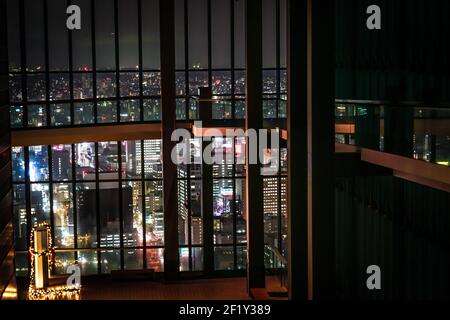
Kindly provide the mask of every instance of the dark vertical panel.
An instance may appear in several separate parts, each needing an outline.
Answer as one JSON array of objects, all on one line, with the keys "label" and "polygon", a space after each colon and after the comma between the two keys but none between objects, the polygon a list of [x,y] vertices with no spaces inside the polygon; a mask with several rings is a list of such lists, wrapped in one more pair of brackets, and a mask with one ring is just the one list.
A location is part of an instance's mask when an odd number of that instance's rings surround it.
[{"label": "dark vertical panel", "polygon": [[307,143],[307,98],[306,55],[306,1],[289,0],[288,5],[288,116],[287,124],[288,130],[288,200],[287,204],[288,218],[288,281],[289,299],[294,300],[306,300],[308,283],[307,246]]},{"label": "dark vertical panel", "polygon": [[307,60],[308,84],[307,101],[308,123],[308,212],[309,238],[310,246],[309,250],[311,269],[310,288],[309,297],[316,299],[330,299],[335,297],[334,220],[334,174],[333,169],[334,141],[334,81],[334,18],[335,10],[334,1],[324,0],[308,0],[307,27]]},{"label": "dark vertical panel", "polygon": [[170,140],[172,133],[175,129],[175,123],[176,119],[175,114],[176,103],[175,98],[175,35],[174,4],[174,0],[160,0],[160,21],[161,65],[162,113],[162,136],[163,170],[164,226],[164,232],[165,254],[164,261],[165,265],[164,270],[167,281],[177,278],[179,269],[178,236],[178,216],[176,203],[175,199],[177,192],[176,167],[171,158],[171,153],[176,144]]},{"label": "dark vertical panel", "polygon": [[[247,166],[246,171],[246,196],[247,242],[247,273],[248,289],[265,287],[264,252],[264,230],[263,207],[263,183],[260,171],[261,167],[260,163],[254,164],[249,164],[250,154],[250,142],[247,138],[246,151]],[[246,20],[246,76],[247,80],[246,85],[246,130],[252,129],[257,130],[262,128],[262,27],[262,3],[258,0],[246,0],[245,14]]]}]

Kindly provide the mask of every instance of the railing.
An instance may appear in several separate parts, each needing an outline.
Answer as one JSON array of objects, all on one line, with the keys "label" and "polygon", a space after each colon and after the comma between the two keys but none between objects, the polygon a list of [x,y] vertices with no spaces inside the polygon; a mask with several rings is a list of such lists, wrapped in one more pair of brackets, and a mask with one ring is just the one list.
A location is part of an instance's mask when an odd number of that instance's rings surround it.
[{"label": "railing", "polygon": [[354,145],[360,147],[403,156],[446,166],[450,165],[450,106],[433,106],[417,103],[403,103],[393,104],[384,102],[362,101],[341,101],[336,101],[335,109],[336,129],[336,142]]},{"label": "railing", "polygon": [[265,245],[265,267],[268,273],[276,275],[279,279],[281,288],[287,289],[287,281],[288,283],[287,274],[287,259],[282,255],[278,249],[269,245]]}]

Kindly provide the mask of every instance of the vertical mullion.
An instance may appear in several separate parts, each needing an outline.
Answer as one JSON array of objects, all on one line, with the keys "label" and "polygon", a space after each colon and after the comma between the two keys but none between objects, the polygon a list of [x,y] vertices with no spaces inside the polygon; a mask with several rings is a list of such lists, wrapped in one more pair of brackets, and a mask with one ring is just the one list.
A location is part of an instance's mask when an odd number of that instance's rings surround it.
[{"label": "vertical mullion", "polygon": [[276,118],[279,118],[279,113],[280,95],[281,88],[280,90],[281,69],[280,71],[281,65],[281,53],[280,49],[281,44],[280,35],[280,29],[281,31],[280,25],[281,21],[280,16],[280,0],[276,0],[276,99],[277,97],[276,104]]},{"label": "vertical mullion", "polygon": [[[74,125],[74,101],[73,103],[74,98],[73,87],[74,89],[73,80],[73,41],[72,34],[71,30],[68,29],[68,36],[69,56],[69,84],[70,88],[69,92],[70,96],[70,111],[71,119],[70,121],[71,125]],[[72,0],[67,0],[67,5],[69,6],[72,2]]]},{"label": "vertical mullion", "polygon": [[185,93],[186,99],[185,103],[186,115],[186,120],[190,119],[190,100],[189,96],[190,96],[189,73],[189,26],[188,5],[188,1],[184,0],[184,37],[185,59]]},{"label": "vertical mullion", "polygon": [[119,189],[119,218],[120,240],[120,246],[121,266],[121,270],[124,270],[124,240],[123,242],[124,234],[123,211],[123,190],[122,181],[123,183],[122,176],[122,145],[121,141],[117,141],[118,149],[118,167]]},{"label": "vertical mullion", "polygon": [[140,121],[143,122],[144,120],[144,115],[145,109],[144,111],[143,94],[143,42],[142,19],[142,0],[138,0],[138,47],[139,53],[138,51],[139,59],[139,78],[140,84],[139,83],[140,91],[139,89],[140,110]]},{"label": "vertical mullion", "polygon": [[144,145],[145,141],[141,139],[140,143],[141,155],[141,187],[142,197],[141,202],[142,200],[142,205],[143,211],[142,209],[143,233],[143,248],[144,246],[143,255],[144,262],[143,265],[144,269],[148,269],[146,255],[147,250],[146,229],[146,201],[145,197],[146,183],[144,169],[145,169],[144,162],[145,158],[144,157]]},{"label": "vertical mullion", "polygon": [[236,98],[235,89],[235,33],[235,25],[234,0],[229,0],[230,4],[230,57],[231,79],[231,93],[232,97],[231,101],[232,115],[232,119],[235,119],[235,96]]},{"label": "vertical mullion", "polygon": [[[74,227],[73,231],[74,247],[76,249],[78,249],[78,215],[77,209],[76,192],[76,167],[75,148],[75,144],[71,144],[71,162],[72,184],[72,193],[73,215],[73,221]],[[78,251],[75,251],[75,261],[78,261]]]},{"label": "vertical mullion", "polygon": [[96,226],[97,236],[97,248],[98,270],[98,274],[101,274],[101,256],[100,243],[101,239],[100,232],[101,234],[100,215],[100,203],[99,205],[100,197],[100,190],[99,175],[98,142],[95,142],[95,163],[96,169],[95,167],[95,172],[96,180],[95,178],[96,190],[96,222],[97,228]]},{"label": "vertical mullion", "polygon": [[98,119],[98,112],[97,107],[98,109],[97,96],[97,75],[96,52],[96,29],[95,8],[95,4],[94,0],[91,0],[91,43],[92,49],[91,47],[92,53],[92,69],[93,75],[92,73],[93,81],[93,97],[94,119],[94,123],[97,124],[98,122],[97,117]]},{"label": "vertical mullion", "polygon": [[46,99],[45,103],[46,109],[46,125],[47,127],[51,125],[50,108],[49,102],[50,100],[50,96],[49,89],[50,85],[49,66],[49,51],[48,28],[48,4],[47,0],[43,0],[44,27],[44,39],[45,61],[45,71],[46,87],[45,85],[46,93]]},{"label": "vertical mullion", "polygon": [[236,164],[235,166],[236,160],[236,154],[235,149],[236,141],[237,137],[232,137],[232,147],[233,157],[232,174],[233,194],[232,198],[233,198],[232,204],[233,222],[233,249],[234,269],[238,270],[237,259],[237,222],[236,201]]},{"label": "vertical mullion", "polygon": [[49,180],[48,185],[49,183],[49,192],[50,198],[49,196],[50,206],[50,222],[52,239],[54,239],[54,220],[53,199],[53,165],[51,147],[49,144],[47,147],[48,160]]},{"label": "vertical mullion", "polygon": [[212,23],[211,10],[211,0],[207,0],[207,24],[208,44],[208,84],[211,89],[212,86],[212,28],[211,21]]},{"label": "vertical mullion", "polygon": [[[187,164],[187,181],[186,179],[187,192],[188,200],[187,198],[188,209],[188,213],[187,217],[188,221],[188,243],[189,263],[189,271],[193,271],[192,268],[192,252],[191,254],[192,246],[192,231],[191,218],[192,214],[191,205],[191,177],[190,179],[191,171],[191,164]],[[190,154],[189,157],[191,156]]]},{"label": "vertical mullion", "polygon": [[[26,205],[26,209],[27,231],[27,248],[29,248],[31,244],[30,239],[31,232],[32,228],[31,209],[31,188],[29,170],[29,147],[25,146],[24,145],[24,149],[25,171],[25,185]],[[30,259],[28,259],[28,272],[30,272],[31,268]]]},{"label": "vertical mullion", "polygon": [[[118,23],[119,25],[118,12],[118,1],[120,0],[114,0],[114,27],[115,49],[115,61],[116,93],[116,123],[120,123],[120,107],[121,109],[120,102],[120,67],[119,44],[119,28]],[[118,187],[121,189],[121,186]]]}]

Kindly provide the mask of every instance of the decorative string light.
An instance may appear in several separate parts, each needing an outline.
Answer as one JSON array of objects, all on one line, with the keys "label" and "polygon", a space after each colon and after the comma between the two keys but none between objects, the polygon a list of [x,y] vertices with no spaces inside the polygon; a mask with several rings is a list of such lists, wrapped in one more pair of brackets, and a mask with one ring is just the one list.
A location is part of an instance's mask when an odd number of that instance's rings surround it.
[{"label": "decorative string light", "polygon": [[[44,256],[49,260],[47,273],[51,274],[54,266],[54,259],[55,253],[51,231],[51,227],[46,223],[42,223],[32,228],[30,238],[30,247],[29,249],[31,265],[30,278],[30,283],[28,293],[29,300],[46,300],[69,299],[80,299],[80,287],[76,286],[58,286],[39,289],[35,288],[35,259]],[[46,228],[48,246],[46,250],[39,253],[34,250],[34,235],[36,230],[42,228]]]}]

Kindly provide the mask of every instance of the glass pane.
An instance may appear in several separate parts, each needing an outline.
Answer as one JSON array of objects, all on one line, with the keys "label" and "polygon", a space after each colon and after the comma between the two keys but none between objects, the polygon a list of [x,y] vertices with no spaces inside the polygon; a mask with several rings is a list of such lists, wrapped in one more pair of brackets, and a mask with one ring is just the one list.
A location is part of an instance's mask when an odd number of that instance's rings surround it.
[{"label": "glass pane", "polygon": [[77,242],[79,248],[88,248],[97,246],[97,228],[96,205],[96,187],[95,183],[77,183],[76,188],[77,225]]},{"label": "glass pane", "polygon": [[92,70],[92,41],[91,36],[92,36],[91,13],[91,0],[72,0],[71,3],[77,5],[81,8],[82,14],[82,27],[81,29],[71,33],[72,35],[73,70],[84,71]]},{"label": "glass pane", "polygon": [[71,145],[53,145],[52,148],[52,176],[54,181],[66,181],[72,179],[72,149]]},{"label": "glass pane", "polygon": [[232,81],[231,80],[231,72],[229,71],[214,71],[212,74],[212,88],[213,94],[218,95],[227,95],[231,94],[232,89],[231,86]]},{"label": "glass pane", "polygon": [[50,117],[51,125],[54,126],[67,126],[71,124],[71,113],[70,104],[58,104],[56,105],[50,105]]},{"label": "glass pane", "polygon": [[145,210],[146,246],[160,246],[164,244],[164,229],[163,194],[163,188],[162,181],[154,181],[150,182],[145,182]]},{"label": "glass pane", "polygon": [[113,123],[117,122],[117,106],[116,101],[99,101],[97,105],[97,122],[100,123]]},{"label": "glass pane", "polygon": [[110,271],[120,270],[121,266],[120,259],[120,251],[118,250],[111,250],[109,251],[101,251],[100,253],[101,273],[104,274],[108,274],[112,272]]},{"label": "glass pane", "polygon": [[231,247],[225,246],[227,247],[215,247],[214,250],[214,262],[215,270],[233,270],[234,268],[234,252],[233,247],[229,246]]},{"label": "glass pane", "polygon": [[27,250],[28,235],[27,234],[27,223],[26,204],[26,200],[25,185],[13,185],[13,189],[14,195],[13,199],[14,225],[14,235],[16,243],[16,250]]},{"label": "glass pane", "polygon": [[273,94],[277,93],[277,71],[275,70],[264,70],[263,73],[263,93],[268,94]]},{"label": "glass pane", "polygon": [[113,73],[98,73],[97,76],[97,98],[111,98],[116,96],[116,75]]},{"label": "glass pane", "polygon": [[231,33],[230,23],[231,19],[230,14],[231,9],[230,5],[230,1],[216,0],[212,0],[211,5],[211,31],[212,41],[211,45],[212,55],[212,68],[230,68],[231,64],[231,40],[230,31]]},{"label": "glass pane", "polygon": [[[153,140],[144,140],[144,172],[146,178],[162,178],[162,163],[161,144],[161,140]],[[142,156],[139,153],[138,157]]]},{"label": "glass pane", "polygon": [[11,128],[19,128],[23,127],[23,106],[17,106],[12,105],[10,108],[10,122]]},{"label": "glass pane", "polygon": [[269,245],[275,248],[278,248],[279,241],[278,240],[278,228],[279,218],[278,211],[279,203],[278,198],[279,196],[278,189],[279,191],[278,178],[264,178],[263,181],[263,190],[264,198],[263,196],[264,219],[264,238],[265,244]]},{"label": "glass pane", "polygon": [[86,124],[91,124],[95,122],[94,108],[93,103],[74,103],[74,123],[75,125]]},{"label": "glass pane", "polygon": [[141,154],[141,141],[137,141],[126,141],[122,142],[122,146],[121,150],[122,154],[122,170],[121,176],[122,174],[122,179],[140,179],[142,170],[141,166],[142,164],[141,158],[136,156]]},{"label": "glass pane", "polygon": [[193,270],[191,271],[203,271],[203,248],[200,247],[196,248],[198,247],[194,248],[191,248],[191,255]]},{"label": "glass pane", "polygon": [[245,71],[235,71],[235,94],[245,94],[246,76]]},{"label": "glass pane", "polygon": [[116,68],[115,61],[115,30],[114,21],[115,13],[113,0],[95,0],[95,19],[96,23],[95,27],[96,35],[96,46],[97,70],[112,70]]},{"label": "glass pane", "polygon": [[75,145],[75,154],[76,176],[76,180],[94,180],[96,179],[95,175],[96,163],[95,147],[95,143],[80,143]]},{"label": "glass pane", "polygon": [[27,91],[28,101],[45,101],[46,99],[46,84],[45,75],[43,74],[28,74],[27,77]]},{"label": "glass pane", "polygon": [[147,249],[146,253],[147,263],[147,269],[152,270],[156,272],[163,272],[164,270],[164,249],[160,248],[156,249]]},{"label": "glass pane", "polygon": [[235,55],[235,68],[245,68],[245,8],[245,1],[234,1],[235,24],[234,27]]},{"label": "glass pane", "polygon": [[93,75],[90,73],[74,73],[73,76],[73,93],[74,99],[92,99],[93,97]]},{"label": "glass pane", "polygon": [[48,155],[48,151],[47,146],[30,146],[29,149],[29,173],[31,182],[44,181],[48,181],[49,179],[48,160],[49,162]]},{"label": "glass pane", "polygon": [[208,76],[208,72],[206,71],[191,71],[193,72],[189,72],[189,94],[192,95],[199,95],[199,90],[197,90],[201,87],[205,87],[209,86]]},{"label": "glass pane", "polygon": [[123,208],[122,212],[123,216],[123,243],[124,247],[132,247],[143,246],[143,214],[142,181],[134,181],[130,182],[122,183],[122,198]]},{"label": "glass pane", "polygon": [[232,244],[234,231],[233,222],[233,180],[213,180],[213,200],[214,230],[214,244]]},{"label": "glass pane", "polygon": [[190,227],[191,245],[199,245],[203,244],[203,225],[202,202],[202,197],[201,193],[202,189],[202,184],[201,180],[191,181],[190,194],[191,218]]},{"label": "glass pane", "polygon": [[118,179],[119,164],[118,153],[118,144],[116,140],[111,142],[98,142],[98,152],[99,174],[99,180],[105,180]]},{"label": "glass pane", "polygon": [[233,150],[233,138],[214,138],[212,144],[213,149],[212,154],[214,160],[213,171],[213,177],[231,177],[233,174],[234,161]]},{"label": "glass pane", "polygon": [[99,215],[100,223],[100,247],[120,247],[120,228],[119,209],[120,211],[119,202],[119,186],[117,182],[101,182],[99,186],[100,187],[99,194],[99,208],[101,208]]},{"label": "glass pane", "polygon": [[22,96],[22,76],[19,74],[10,74],[9,77],[9,91],[10,97],[9,95],[10,102],[21,102],[23,97]]},{"label": "glass pane", "polygon": [[72,184],[53,184],[53,227],[56,247],[67,248],[74,248],[74,231],[73,208],[73,199]]},{"label": "glass pane", "polygon": [[16,0],[7,0],[7,15],[8,45],[9,71],[14,72],[20,72],[21,70],[20,30],[19,6],[19,2]]},{"label": "glass pane", "polygon": [[145,69],[160,69],[160,62],[159,21],[159,0],[147,0],[142,2],[142,34],[143,32],[142,45],[143,67]]},{"label": "glass pane", "polygon": [[75,260],[75,253],[73,252],[58,252],[56,253],[55,254],[54,261],[54,265],[52,274],[55,275],[65,275],[70,274],[67,272],[70,265],[75,265],[76,261]]},{"label": "glass pane", "polygon": [[120,73],[119,77],[120,83],[120,97],[139,96],[140,94],[140,80],[139,73],[135,72],[129,72],[127,73]]},{"label": "glass pane", "polygon": [[161,111],[160,100],[158,99],[146,99],[143,101],[144,113],[144,121],[160,121],[161,119]]},{"label": "glass pane", "polygon": [[139,65],[138,42],[138,5],[137,0],[118,0],[118,15],[119,47],[120,69],[138,69]]},{"label": "glass pane", "polygon": [[45,50],[43,44],[45,43],[44,24],[44,5],[43,0],[24,0],[25,10],[25,39],[27,51],[26,57],[27,67],[28,71],[44,71],[45,67]]},{"label": "glass pane", "polygon": [[208,68],[208,23],[207,0],[190,0],[188,3],[188,33],[189,43],[188,41],[189,49],[189,68],[202,69]]},{"label": "glass pane", "polygon": [[98,259],[97,252],[78,252],[78,263],[81,268],[81,274],[84,275],[94,275],[98,273]]},{"label": "glass pane", "polygon": [[135,122],[140,121],[140,112],[141,110],[140,105],[140,101],[138,100],[121,100],[120,103],[120,121],[123,122]]},{"label": "glass pane", "polygon": [[154,96],[161,95],[161,77],[160,72],[147,72],[143,73],[143,95],[146,96]]},{"label": "glass pane", "polygon": [[246,243],[246,226],[245,205],[245,201],[246,197],[245,190],[245,179],[236,179],[236,196],[235,200],[236,222],[236,239],[237,243]]},{"label": "glass pane", "polygon": [[21,182],[25,181],[25,164],[24,151],[24,147],[12,147],[11,155],[12,161],[12,176],[13,182]]},{"label": "glass pane", "polygon": [[42,223],[50,223],[50,201],[49,184],[31,184],[31,199],[30,203],[31,207],[31,221],[33,226]]},{"label": "glass pane", "polygon": [[69,66],[69,35],[66,26],[66,21],[67,17],[66,12],[67,5],[64,1],[58,0],[47,0],[48,16],[48,43],[49,65],[49,69],[52,71],[67,71]]},{"label": "glass pane", "polygon": [[276,68],[276,52],[277,38],[276,15],[277,11],[276,6],[277,0],[262,0],[263,8],[263,47],[263,67],[268,68]]},{"label": "glass pane", "polygon": [[145,252],[141,249],[133,249],[135,250],[130,249],[126,249],[125,251],[124,249],[124,266],[125,270],[142,270],[143,268],[143,252]]},{"label": "glass pane", "polygon": [[28,105],[28,126],[31,127],[39,127],[46,126],[47,124],[47,116],[46,107],[43,105]]}]

